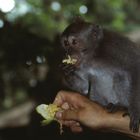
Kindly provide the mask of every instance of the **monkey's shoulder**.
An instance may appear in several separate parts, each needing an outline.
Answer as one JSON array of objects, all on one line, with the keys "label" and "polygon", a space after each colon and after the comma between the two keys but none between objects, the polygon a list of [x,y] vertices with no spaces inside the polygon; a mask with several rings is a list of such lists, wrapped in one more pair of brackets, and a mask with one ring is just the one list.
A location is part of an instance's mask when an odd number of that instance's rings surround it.
[{"label": "monkey's shoulder", "polygon": [[106,30],[104,30],[104,36],[102,41],[101,41],[98,53],[99,57],[101,57],[103,59],[108,59],[108,61],[113,61],[119,63],[121,63],[121,65],[129,65],[134,64],[139,65],[140,63],[140,47],[135,43],[128,38],[124,36],[114,32]]}]

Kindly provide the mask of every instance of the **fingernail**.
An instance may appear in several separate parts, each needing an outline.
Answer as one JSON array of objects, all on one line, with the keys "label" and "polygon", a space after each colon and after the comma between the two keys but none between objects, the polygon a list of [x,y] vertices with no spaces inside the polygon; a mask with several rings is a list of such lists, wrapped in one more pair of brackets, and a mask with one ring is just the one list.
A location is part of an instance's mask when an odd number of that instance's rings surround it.
[{"label": "fingernail", "polygon": [[62,106],[63,109],[69,109],[69,107],[68,103],[65,102]]},{"label": "fingernail", "polygon": [[80,126],[81,125],[77,122],[76,121],[76,126]]},{"label": "fingernail", "polygon": [[58,98],[55,98],[54,102],[57,102],[58,100]]},{"label": "fingernail", "polygon": [[62,119],[62,112],[57,112],[56,114],[56,118],[60,119],[61,117]]}]

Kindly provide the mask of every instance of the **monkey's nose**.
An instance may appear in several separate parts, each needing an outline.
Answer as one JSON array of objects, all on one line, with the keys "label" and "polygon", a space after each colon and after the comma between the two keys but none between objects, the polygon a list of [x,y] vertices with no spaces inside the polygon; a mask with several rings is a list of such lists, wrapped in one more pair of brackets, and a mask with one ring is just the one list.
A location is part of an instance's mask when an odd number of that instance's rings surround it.
[{"label": "monkey's nose", "polygon": [[67,47],[66,51],[65,49],[67,55],[70,55],[72,51],[72,48],[71,47]]}]

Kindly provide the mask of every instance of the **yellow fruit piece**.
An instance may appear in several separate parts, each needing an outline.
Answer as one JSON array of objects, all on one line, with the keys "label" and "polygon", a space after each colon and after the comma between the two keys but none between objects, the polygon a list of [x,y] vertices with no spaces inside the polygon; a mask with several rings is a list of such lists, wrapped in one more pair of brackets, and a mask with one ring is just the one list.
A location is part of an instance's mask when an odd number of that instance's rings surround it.
[{"label": "yellow fruit piece", "polygon": [[42,104],[40,105],[39,105],[36,107],[36,111],[45,119],[41,122],[45,125],[46,124],[48,124],[53,121],[55,120],[60,124],[60,134],[64,133],[63,132],[63,129],[61,121],[57,120],[56,119],[55,116],[56,112],[60,111],[58,110],[63,110],[61,108],[54,104],[48,104],[50,105]]},{"label": "yellow fruit piece", "polygon": [[74,64],[77,62],[77,59],[71,58],[71,56],[69,54],[66,59],[62,60],[62,63],[71,64],[73,65]]},{"label": "yellow fruit piece", "polygon": [[47,104],[42,104],[38,106],[37,105],[36,110],[45,120],[42,121],[43,124],[48,124],[54,120],[56,120],[55,117],[56,112],[60,110],[60,109],[57,105],[53,104],[45,105]]}]

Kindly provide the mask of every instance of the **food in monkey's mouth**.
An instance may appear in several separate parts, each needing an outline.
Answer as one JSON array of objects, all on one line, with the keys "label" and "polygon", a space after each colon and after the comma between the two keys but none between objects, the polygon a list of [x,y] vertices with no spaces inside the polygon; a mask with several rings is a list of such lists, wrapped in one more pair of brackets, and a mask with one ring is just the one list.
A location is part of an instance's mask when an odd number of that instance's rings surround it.
[{"label": "food in monkey's mouth", "polygon": [[78,60],[73,58],[69,55],[67,55],[67,58],[62,60],[62,63],[69,64],[70,64],[74,65],[77,61]]},{"label": "food in monkey's mouth", "polygon": [[42,104],[40,106],[39,104],[36,108],[36,110],[44,119],[42,122],[43,125],[46,125],[52,122],[52,121],[56,121],[59,122],[60,126],[60,134],[62,134],[63,133],[62,124],[60,121],[55,118],[56,111],[57,112],[63,109],[61,109],[61,108],[54,104],[48,104],[50,105]]}]

